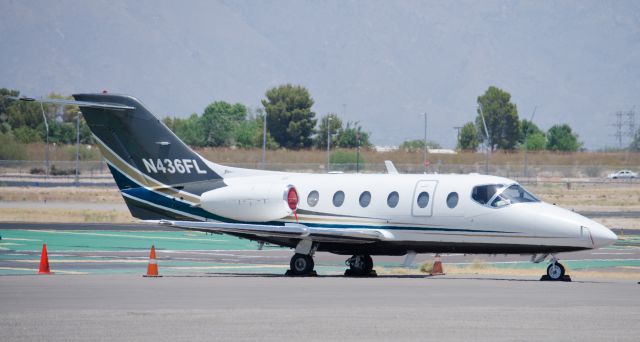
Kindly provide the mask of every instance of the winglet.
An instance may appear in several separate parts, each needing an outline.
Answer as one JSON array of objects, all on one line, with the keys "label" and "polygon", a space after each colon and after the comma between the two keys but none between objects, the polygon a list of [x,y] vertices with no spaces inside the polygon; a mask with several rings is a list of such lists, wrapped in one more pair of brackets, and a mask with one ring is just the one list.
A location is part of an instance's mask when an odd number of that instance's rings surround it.
[{"label": "winglet", "polygon": [[397,174],[399,173],[394,165],[392,161],[388,160],[386,160],[384,161],[388,174]]}]

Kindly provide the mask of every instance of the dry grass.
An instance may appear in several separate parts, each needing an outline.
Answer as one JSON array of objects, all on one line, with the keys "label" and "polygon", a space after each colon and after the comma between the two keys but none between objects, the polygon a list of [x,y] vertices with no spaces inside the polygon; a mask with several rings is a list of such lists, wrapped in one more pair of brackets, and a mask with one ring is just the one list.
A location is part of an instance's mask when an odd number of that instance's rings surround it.
[{"label": "dry grass", "polygon": [[71,210],[49,209],[33,209],[11,208],[0,208],[0,216],[4,222],[45,222],[68,223],[129,223],[135,221],[128,211],[107,210],[103,211],[99,210]]},{"label": "dry grass", "polygon": [[16,202],[20,201],[41,202],[45,201],[56,202],[77,202],[100,203],[122,203],[122,197],[116,187],[112,187],[89,188],[85,187],[58,187],[52,188],[30,187],[0,187],[0,201],[9,201]]},{"label": "dry grass", "polygon": [[547,183],[534,186],[530,185],[526,187],[543,200],[550,203],[555,203],[561,206],[581,211],[619,211],[640,210],[640,185],[629,186],[628,184],[580,184],[572,183],[571,189],[567,189],[566,184],[557,184]]},{"label": "dry grass", "polygon": [[[605,165],[613,167],[635,167],[640,164],[640,153],[612,152],[585,152],[567,153],[545,152],[529,152],[528,161],[531,166],[542,165],[569,165],[573,166],[586,165]],[[196,150],[209,160],[221,163],[260,163],[262,154],[261,149],[205,148],[197,148]],[[298,151],[284,150],[267,151],[267,159],[269,163],[304,163],[323,164],[326,160],[326,150],[311,149]],[[364,149],[360,152],[367,163],[382,163],[386,160],[391,160],[397,164],[422,164],[423,151],[400,151],[379,152]],[[445,154],[431,154],[429,158],[433,161],[440,161],[445,164],[461,164],[468,165],[484,163],[485,155],[480,153],[464,152],[453,155]],[[491,155],[491,165],[498,165],[523,164],[524,155],[522,151],[510,152],[497,151]],[[51,145],[50,150],[50,159],[57,161],[74,160],[75,156],[73,146]],[[27,156],[29,160],[44,160],[44,145],[39,143],[27,145]],[[100,160],[99,153],[89,153],[87,160]],[[96,147],[91,151],[97,151]]]}]

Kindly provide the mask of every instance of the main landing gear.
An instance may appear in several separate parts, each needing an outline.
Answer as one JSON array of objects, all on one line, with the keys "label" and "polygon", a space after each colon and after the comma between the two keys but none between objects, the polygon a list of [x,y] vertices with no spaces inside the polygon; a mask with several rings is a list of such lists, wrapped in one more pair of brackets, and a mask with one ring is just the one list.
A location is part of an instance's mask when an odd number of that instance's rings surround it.
[{"label": "main landing gear", "polygon": [[290,268],[284,275],[301,276],[313,276],[317,275],[314,270],[314,263],[313,256],[318,247],[317,243],[314,243],[310,240],[301,240],[297,245],[295,251],[296,252],[291,259],[290,264]]},{"label": "main landing gear", "polygon": [[350,268],[345,271],[345,276],[377,276],[376,272],[373,269],[373,261],[370,255],[354,255],[344,262]]},{"label": "main landing gear", "polygon": [[565,274],[565,268],[562,264],[558,262],[558,259],[553,255],[550,263],[547,268],[547,275],[542,276],[540,280],[563,281],[571,281],[570,276]]},{"label": "main landing gear", "polygon": [[314,261],[312,256],[304,254],[297,253],[291,258],[290,265],[290,270],[287,272],[291,275],[302,276],[307,276],[312,274],[314,266]]}]

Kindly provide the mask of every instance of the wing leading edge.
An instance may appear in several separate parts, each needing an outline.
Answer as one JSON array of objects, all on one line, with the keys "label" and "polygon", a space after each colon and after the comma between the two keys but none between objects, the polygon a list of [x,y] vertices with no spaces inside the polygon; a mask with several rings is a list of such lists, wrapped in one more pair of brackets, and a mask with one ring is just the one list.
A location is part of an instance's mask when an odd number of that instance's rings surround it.
[{"label": "wing leading edge", "polygon": [[287,224],[281,226],[254,224],[246,224],[214,222],[182,221],[160,220],[158,224],[182,229],[214,233],[226,233],[247,234],[259,237],[270,237],[300,239],[304,239],[319,242],[347,243],[351,244],[356,243],[371,243],[379,241],[385,241],[394,240],[393,234],[387,230],[383,229],[355,229],[333,228],[311,227],[301,224]]}]

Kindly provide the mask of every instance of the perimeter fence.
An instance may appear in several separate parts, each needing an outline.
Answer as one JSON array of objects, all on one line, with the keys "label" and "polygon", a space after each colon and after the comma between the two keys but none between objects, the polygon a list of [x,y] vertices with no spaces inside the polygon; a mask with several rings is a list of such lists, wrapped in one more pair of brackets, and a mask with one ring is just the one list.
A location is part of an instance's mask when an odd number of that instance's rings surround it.
[{"label": "perimeter fence", "polygon": [[[525,172],[524,164],[489,165],[488,172],[485,163],[469,164],[454,164],[434,163],[428,167],[426,172],[444,174],[451,173],[469,174],[468,173],[490,174],[514,179],[524,183],[535,182],[558,182],[577,181],[598,183],[612,181],[607,178],[608,174],[619,170],[620,166],[594,165],[528,165]],[[114,183],[105,161],[81,161],[76,165],[76,161],[50,161],[47,174],[47,165],[42,161],[24,161],[0,160],[0,183],[8,184],[49,182],[55,182],[72,183],[76,182],[76,167],[78,171],[77,183]],[[278,171],[317,173],[325,173],[329,172],[340,173],[387,173],[385,164],[333,164],[327,169],[326,164],[308,163],[268,163],[264,164],[258,163],[226,163],[227,166]],[[425,172],[424,166],[419,164],[395,164],[396,169],[401,173],[417,174]],[[630,182],[640,182],[635,179]]]}]

